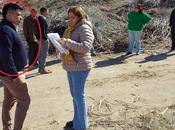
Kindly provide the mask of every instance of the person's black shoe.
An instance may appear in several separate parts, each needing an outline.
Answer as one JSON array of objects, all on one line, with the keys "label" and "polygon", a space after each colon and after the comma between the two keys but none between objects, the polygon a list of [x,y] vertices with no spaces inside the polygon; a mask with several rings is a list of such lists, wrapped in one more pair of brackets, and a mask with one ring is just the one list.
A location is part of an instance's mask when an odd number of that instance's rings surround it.
[{"label": "person's black shoe", "polygon": [[96,52],[92,52],[91,55],[92,56],[97,56]]},{"label": "person's black shoe", "polygon": [[128,55],[133,54],[131,52],[127,52],[126,55]]},{"label": "person's black shoe", "polygon": [[175,51],[175,48],[171,48],[170,52],[171,51]]},{"label": "person's black shoe", "polygon": [[[68,121],[64,127],[64,128],[73,128],[73,121]],[[74,129],[72,129],[72,130],[73,130]]]}]

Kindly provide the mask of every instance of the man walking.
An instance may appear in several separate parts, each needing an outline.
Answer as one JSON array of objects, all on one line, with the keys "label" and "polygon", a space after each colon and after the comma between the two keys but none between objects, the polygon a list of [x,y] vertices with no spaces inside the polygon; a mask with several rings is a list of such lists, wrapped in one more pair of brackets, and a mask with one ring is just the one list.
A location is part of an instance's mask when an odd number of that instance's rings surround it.
[{"label": "man walking", "polygon": [[[38,18],[40,24],[42,35],[42,46],[39,58],[38,60],[39,64],[39,68],[38,72],[41,74],[47,74],[52,72],[50,71],[45,69],[46,63],[46,59],[49,47],[49,42],[47,37],[48,29],[48,25],[46,19],[48,16],[48,9],[44,7],[43,6],[40,10],[41,15]],[[38,41],[40,40],[39,31],[39,29],[38,29],[36,37],[37,37]]]},{"label": "man walking", "polygon": [[39,45],[38,43],[35,35],[36,31],[37,24],[35,18],[36,13],[37,13],[35,9],[32,9],[31,14],[24,19],[23,25],[23,29],[24,35],[28,45],[29,51],[28,49],[29,65],[33,65],[33,66],[37,64],[33,62],[36,58],[38,51]]},{"label": "man walking", "polygon": [[28,93],[28,90],[24,75],[18,75],[24,68],[27,64],[27,54],[26,49],[24,46],[24,44],[16,30],[16,26],[19,25],[22,19],[21,14],[22,8],[16,4],[12,3],[8,4],[6,4],[3,8],[2,12],[3,16],[3,20],[0,23],[0,70],[4,72],[13,75],[17,75],[15,76],[8,76],[1,73],[0,74],[0,79],[2,80],[4,87],[4,96],[2,108],[2,118],[3,130],[12,130],[12,126],[10,112],[15,102],[17,102],[16,109],[15,113],[14,126],[13,130],[22,130],[22,127],[29,107],[30,101],[30,97]]}]

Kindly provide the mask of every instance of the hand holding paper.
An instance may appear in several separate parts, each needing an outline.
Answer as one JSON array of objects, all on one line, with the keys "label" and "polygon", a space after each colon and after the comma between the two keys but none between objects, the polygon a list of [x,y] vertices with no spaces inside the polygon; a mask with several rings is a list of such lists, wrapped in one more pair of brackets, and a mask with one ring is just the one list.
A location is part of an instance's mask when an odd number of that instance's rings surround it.
[{"label": "hand holding paper", "polygon": [[60,38],[58,42],[62,45],[64,46],[65,42],[65,38]]},{"label": "hand holding paper", "polygon": [[69,51],[62,46],[61,45],[58,41],[60,40],[60,35],[59,37],[58,33],[48,33],[47,35],[49,39],[53,44],[59,51],[61,54],[69,54]]}]

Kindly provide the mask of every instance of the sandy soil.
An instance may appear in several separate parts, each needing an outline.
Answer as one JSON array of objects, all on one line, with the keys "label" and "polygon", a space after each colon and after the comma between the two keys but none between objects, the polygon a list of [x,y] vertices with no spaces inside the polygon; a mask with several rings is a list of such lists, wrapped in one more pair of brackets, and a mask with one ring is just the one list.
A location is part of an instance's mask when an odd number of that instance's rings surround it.
[{"label": "sandy soil", "polygon": [[[93,130],[175,130],[175,88],[174,90],[175,83],[175,52],[168,53],[166,52],[159,53],[152,55],[146,53],[138,56],[134,54],[130,56],[126,56],[123,54],[101,55],[93,58],[95,65],[91,72],[87,82],[87,96],[90,121],[90,129]],[[69,93],[68,82],[67,83],[66,73],[63,69],[59,60],[51,59],[48,62],[48,68],[54,72],[48,75],[38,75],[37,68],[27,73],[27,80],[32,101],[28,113],[24,126],[24,130],[63,130],[64,122],[71,120],[73,112],[72,107],[72,100]],[[3,90],[1,86],[0,91],[0,106],[2,106],[2,96]],[[2,125],[0,122],[0,129],[2,129]]]}]

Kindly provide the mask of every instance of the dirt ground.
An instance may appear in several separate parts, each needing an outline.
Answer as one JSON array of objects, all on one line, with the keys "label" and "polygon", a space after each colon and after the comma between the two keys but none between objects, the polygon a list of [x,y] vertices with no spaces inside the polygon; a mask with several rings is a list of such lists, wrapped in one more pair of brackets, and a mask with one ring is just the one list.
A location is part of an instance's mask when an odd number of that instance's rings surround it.
[{"label": "dirt ground", "polygon": [[[88,109],[90,124],[90,130],[174,130],[175,128],[175,75],[175,52],[168,52],[165,50],[164,52],[151,55],[148,53],[137,55],[125,56],[122,52],[121,54],[101,55],[93,58],[95,65],[91,72],[87,82],[87,91]],[[47,62],[47,68],[53,71],[53,74],[43,75],[39,75],[35,69],[27,73],[27,80],[30,94],[32,100],[24,126],[24,130],[63,130],[64,123],[72,119],[73,112],[72,107],[72,100],[70,96],[66,74],[66,73],[62,68],[60,61],[53,58]],[[0,91],[0,111],[1,111],[3,90],[1,86]],[[0,122],[0,129],[2,129],[2,125]],[[12,115],[14,115],[14,108],[13,111]]]}]

